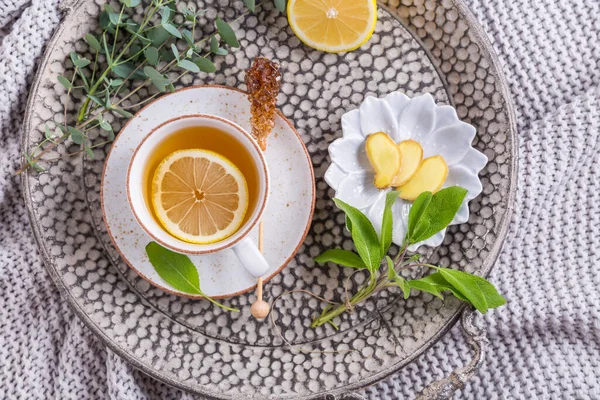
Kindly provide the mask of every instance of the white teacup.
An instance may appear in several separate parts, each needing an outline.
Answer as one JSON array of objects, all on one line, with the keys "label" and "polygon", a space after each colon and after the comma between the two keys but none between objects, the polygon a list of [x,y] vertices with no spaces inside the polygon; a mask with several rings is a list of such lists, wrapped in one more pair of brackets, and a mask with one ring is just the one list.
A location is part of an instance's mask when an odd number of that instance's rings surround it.
[{"label": "white teacup", "polygon": [[[255,277],[259,277],[266,273],[269,267],[267,262],[249,235],[261,218],[267,202],[269,190],[269,176],[266,161],[260,148],[251,135],[238,125],[230,121],[220,117],[202,114],[195,114],[182,116],[168,121],[157,127],[147,135],[137,148],[132,158],[127,174],[127,192],[129,203],[135,217],[144,231],[158,243],[165,247],[177,252],[185,254],[206,254],[225,250],[231,248],[247,271]],[[245,221],[239,229],[231,236],[221,241],[211,244],[194,244],[183,241],[169,234],[152,215],[151,206],[147,201],[144,195],[144,181],[147,175],[149,159],[156,149],[167,139],[172,135],[181,130],[190,127],[205,127],[218,129],[242,145],[251,157],[258,175],[257,197],[254,205],[248,209]]]}]

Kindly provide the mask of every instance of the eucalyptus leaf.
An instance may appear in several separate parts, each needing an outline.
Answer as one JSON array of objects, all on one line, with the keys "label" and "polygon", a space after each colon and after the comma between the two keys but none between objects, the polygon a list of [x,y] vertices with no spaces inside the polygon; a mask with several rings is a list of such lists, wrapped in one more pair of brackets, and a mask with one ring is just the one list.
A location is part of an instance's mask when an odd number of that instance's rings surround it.
[{"label": "eucalyptus leaf", "polygon": [[108,14],[110,21],[113,25],[118,25],[120,21],[120,15],[114,11],[110,5],[106,4],[105,6],[105,10]]},{"label": "eucalyptus leaf", "polygon": [[99,18],[99,24],[102,29],[106,30],[112,25],[110,21],[109,15],[106,11],[102,11]]},{"label": "eucalyptus leaf", "polygon": [[351,222],[351,231],[352,238],[358,253],[370,271],[374,271],[378,269],[383,256],[381,252],[381,248],[377,234],[373,226],[369,220],[361,211],[338,199],[334,199],[335,204],[343,211]]},{"label": "eucalyptus leaf", "polygon": [[45,138],[51,141],[54,139],[54,136],[50,131],[46,123],[44,126],[44,134]]},{"label": "eucalyptus leaf", "polygon": [[506,299],[498,293],[497,289],[487,280],[478,276],[460,271],[447,268],[437,268],[438,272],[443,276],[445,280],[449,283],[481,313],[485,313],[490,309],[500,307],[506,303]]},{"label": "eucalyptus leaf", "polygon": [[129,78],[134,79],[145,79],[146,75],[138,69],[136,71],[136,66],[130,62],[120,64],[112,66],[112,71],[118,76],[125,79]]},{"label": "eucalyptus leaf", "polygon": [[97,96],[88,94],[87,97],[89,98],[97,104],[102,107],[106,107],[106,103],[101,99]]},{"label": "eucalyptus leaf", "polygon": [[157,65],[159,59],[159,55],[158,51],[156,47],[150,46],[151,47],[147,47],[144,51],[144,55],[149,64],[154,66]]},{"label": "eucalyptus leaf", "polygon": [[38,163],[33,161],[32,156],[27,153],[24,153],[24,155],[27,161],[28,165],[29,165],[35,169],[36,171],[40,172],[44,171],[44,167],[43,169]]},{"label": "eucalyptus leaf", "polygon": [[72,89],[73,87],[71,83],[68,79],[64,77],[59,75],[57,78],[58,82],[62,85],[67,89]]},{"label": "eucalyptus leaf", "polygon": [[119,86],[125,82],[121,79],[113,79],[109,81],[109,86],[113,86],[114,87]]},{"label": "eucalyptus leaf", "polygon": [[217,38],[215,37],[217,36],[213,36],[210,40],[210,48],[211,52],[216,53],[216,52],[219,48],[219,43]]},{"label": "eucalyptus leaf", "polygon": [[393,232],[393,218],[392,207],[395,202],[398,198],[399,192],[395,191],[391,191],[386,194],[385,204],[384,209],[382,220],[382,225],[380,237],[381,253],[383,255],[387,254],[391,245]]},{"label": "eucalyptus leaf", "polygon": [[172,287],[182,292],[190,294],[202,294],[200,287],[199,275],[195,267],[188,256],[174,252],[165,248],[154,242],[150,242],[146,247],[146,252],[152,265],[160,277],[166,281]]},{"label": "eucalyptus leaf", "polygon": [[133,114],[127,111],[117,107],[111,107],[110,110],[114,111],[124,117],[129,118],[133,118],[134,116]]},{"label": "eucalyptus leaf", "polygon": [[150,39],[153,46],[158,47],[159,47],[164,43],[170,38],[170,35],[168,31],[162,26],[156,26],[156,27],[149,31],[147,34],[148,39]]},{"label": "eucalyptus leaf", "polygon": [[159,7],[161,15],[161,24],[168,23],[171,19],[171,10],[170,8],[165,6],[160,6],[162,7]]},{"label": "eucalyptus leaf", "polygon": [[214,63],[208,59],[204,57],[199,57],[193,60],[193,61],[199,68],[202,72],[211,73],[216,72],[216,67]]},{"label": "eucalyptus leaf", "polygon": [[244,0],[244,2],[246,6],[249,10],[253,12],[255,11],[256,5],[255,0]]},{"label": "eucalyptus leaf", "polygon": [[182,68],[195,73],[199,73],[200,69],[198,65],[193,62],[189,60],[181,60],[177,65]]},{"label": "eucalyptus leaf", "polygon": [[122,3],[126,5],[126,6],[130,8],[138,6],[141,2],[141,0],[122,0]]},{"label": "eucalyptus leaf", "polygon": [[101,129],[105,130],[106,131],[111,131],[113,130],[111,125],[110,124],[110,123],[105,120],[101,120],[103,121],[100,121],[100,125]]},{"label": "eucalyptus leaf", "polygon": [[68,133],[69,133],[72,140],[75,144],[80,145],[82,144],[85,138],[85,134],[81,131],[73,127],[69,126],[67,128]]},{"label": "eucalyptus leaf", "polygon": [[102,52],[102,49],[100,43],[95,36],[89,33],[84,36],[84,39],[92,49],[98,52]]},{"label": "eucalyptus leaf", "polygon": [[333,262],[333,263],[347,267],[362,269],[366,268],[365,264],[359,256],[355,253],[351,251],[340,249],[331,249],[326,251],[322,254],[314,258],[314,261],[320,263]]},{"label": "eucalyptus leaf", "polygon": [[287,11],[286,10],[287,0],[274,0],[275,7],[280,11],[283,12]]},{"label": "eucalyptus leaf", "polygon": [[162,27],[171,35],[177,38],[182,38],[182,35],[177,28],[173,25],[169,23],[162,23]]},{"label": "eucalyptus leaf", "polygon": [[171,44],[171,50],[175,58],[178,62],[180,61],[179,50],[178,50],[176,45],[172,43]]},{"label": "eucalyptus leaf", "polygon": [[230,46],[239,49],[240,45],[233,30],[230,25],[221,19],[217,17],[216,24],[217,30],[220,36],[226,44]]},{"label": "eucalyptus leaf", "polygon": [[88,156],[91,160],[94,160],[95,158],[95,156],[91,147],[87,144],[84,145],[84,150],[85,150]]},{"label": "eucalyptus leaf", "polygon": [[183,38],[190,47],[193,48],[195,47],[195,44],[192,36],[192,32],[187,29],[182,29],[181,32]]},{"label": "eucalyptus leaf", "polygon": [[144,67],[144,72],[151,80],[154,85],[155,86],[161,91],[165,91],[166,86],[168,85],[169,81],[167,78],[154,68],[149,66],[145,66],[147,67]]}]

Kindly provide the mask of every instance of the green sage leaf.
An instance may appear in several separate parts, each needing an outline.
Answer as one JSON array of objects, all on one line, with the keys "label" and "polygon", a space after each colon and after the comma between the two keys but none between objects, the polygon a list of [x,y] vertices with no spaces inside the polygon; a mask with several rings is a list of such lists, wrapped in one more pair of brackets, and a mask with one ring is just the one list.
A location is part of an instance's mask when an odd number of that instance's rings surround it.
[{"label": "green sage leaf", "polygon": [[64,77],[59,75],[57,78],[58,82],[62,85],[67,89],[72,89],[72,87],[73,87],[71,83],[68,79]]},{"label": "green sage leaf", "polygon": [[420,279],[408,281],[409,286],[418,290],[424,291],[443,299],[442,292],[449,291],[460,300],[470,302],[467,298],[449,282],[444,277],[441,273],[437,272]]},{"label": "green sage leaf", "polygon": [[230,46],[239,49],[240,45],[233,30],[230,25],[221,19],[217,17],[216,24],[217,30],[220,36],[226,44]]},{"label": "green sage leaf", "polygon": [[381,252],[382,256],[387,254],[391,245],[393,232],[393,218],[392,207],[395,202],[398,198],[399,192],[395,191],[390,191],[392,192],[387,193],[385,203],[382,221],[382,225],[380,237]]},{"label": "green sage leaf", "polygon": [[427,239],[446,228],[451,223],[459,209],[467,193],[466,189],[457,186],[453,186],[441,190],[432,196],[431,200],[426,208],[422,213],[419,223],[429,222],[427,229],[421,229],[419,235],[415,235],[409,238],[411,243],[417,243]]},{"label": "green sage leaf", "polygon": [[84,39],[92,49],[98,52],[101,52],[102,50],[100,43],[95,36],[89,33],[84,36]]},{"label": "green sage leaf", "polygon": [[414,232],[430,202],[433,196],[431,192],[422,192],[413,203],[410,209],[408,219],[408,230],[407,234],[409,238],[415,236]]},{"label": "green sage leaf", "polygon": [[285,12],[286,10],[287,0],[274,0],[275,7],[281,12]]},{"label": "green sage leaf", "polygon": [[343,211],[351,222],[351,231],[352,238],[358,253],[370,271],[374,271],[378,269],[382,259],[381,248],[377,234],[373,226],[369,220],[361,211],[338,199],[334,199],[335,204]]},{"label": "green sage leaf", "polygon": [[418,290],[430,293],[439,298],[444,299],[442,292],[451,290],[451,286],[443,277],[440,273],[434,273],[418,280],[409,280],[408,283],[410,287]]},{"label": "green sage leaf", "polygon": [[146,247],[146,252],[152,265],[161,278],[165,280],[172,287],[182,292],[192,294],[202,294],[200,287],[199,275],[195,267],[188,256],[174,252],[165,248],[154,242],[150,242]]},{"label": "green sage leaf", "polygon": [[256,5],[255,0],[244,0],[244,2],[247,8],[252,12],[254,12],[256,7]]},{"label": "green sage leaf", "polygon": [[193,60],[193,61],[199,68],[202,72],[211,73],[213,73],[217,71],[216,67],[214,63],[208,59],[204,57],[199,57]]},{"label": "green sage leaf", "polygon": [[198,65],[193,62],[189,60],[181,60],[177,65],[182,68],[195,73],[199,73],[200,69]]},{"label": "green sage leaf", "polygon": [[162,23],[162,27],[171,35],[177,38],[182,38],[182,35],[177,28],[173,25],[169,23]]},{"label": "green sage leaf", "polygon": [[506,304],[506,299],[498,293],[497,289],[490,282],[483,278],[475,275],[460,271],[447,268],[436,268],[447,282],[451,284],[464,298],[473,305],[476,309],[482,313],[486,313],[489,309],[496,308]]},{"label": "green sage leaf", "polygon": [[410,286],[406,280],[401,276],[397,274],[394,268],[394,264],[392,259],[387,255],[386,258],[388,269],[388,280],[394,283],[402,290],[404,299],[408,299],[410,295]]},{"label": "green sage leaf", "polygon": [[320,255],[314,258],[314,261],[320,263],[332,262],[343,266],[348,267],[360,269],[366,268],[366,266],[362,259],[356,254],[351,251],[340,249],[332,249],[326,251]]}]

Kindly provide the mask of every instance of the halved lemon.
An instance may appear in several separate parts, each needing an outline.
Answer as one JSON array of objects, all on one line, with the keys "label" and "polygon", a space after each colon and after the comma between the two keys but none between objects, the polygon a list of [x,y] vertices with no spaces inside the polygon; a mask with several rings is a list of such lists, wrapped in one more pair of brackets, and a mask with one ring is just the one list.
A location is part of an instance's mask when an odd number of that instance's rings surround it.
[{"label": "halved lemon", "polygon": [[209,244],[223,240],[235,233],[243,222],[248,206],[248,190],[246,181],[241,171],[225,157],[210,151],[198,149],[176,151],[166,157],[158,166],[154,176],[152,190],[152,202],[157,217],[167,231],[174,236],[187,242],[198,244]]},{"label": "halved lemon", "polygon": [[307,45],[318,50],[334,53],[354,50],[368,41],[374,31],[377,20],[377,7],[376,0],[290,0],[288,4],[288,21],[293,31],[299,39]]}]

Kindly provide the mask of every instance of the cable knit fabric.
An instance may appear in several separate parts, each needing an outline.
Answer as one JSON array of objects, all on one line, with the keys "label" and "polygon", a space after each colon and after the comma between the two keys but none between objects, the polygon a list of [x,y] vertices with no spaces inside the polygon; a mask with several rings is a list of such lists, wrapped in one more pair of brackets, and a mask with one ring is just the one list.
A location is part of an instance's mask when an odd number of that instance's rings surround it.
[{"label": "cable knit fabric", "polygon": [[[490,346],[483,368],[456,397],[468,399],[600,399],[600,293],[600,275],[597,271],[600,216],[600,26],[600,3],[596,0],[525,0],[517,2],[504,0],[468,0],[469,6],[486,30],[503,66],[517,110],[519,134],[519,169],[517,201],[508,237],[491,277],[508,300],[507,305],[479,319],[487,327]],[[56,0],[0,0],[0,399],[194,399],[199,398],[153,380],[133,368],[105,348],[73,314],[45,271],[29,228],[18,177],[13,174],[19,165],[21,125],[29,86],[45,44],[60,21]],[[441,378],[470,360],[471,353],[457,326],[422,356],[395,375],[361,393],[371,399],[411,398],[432,380]]]}]

